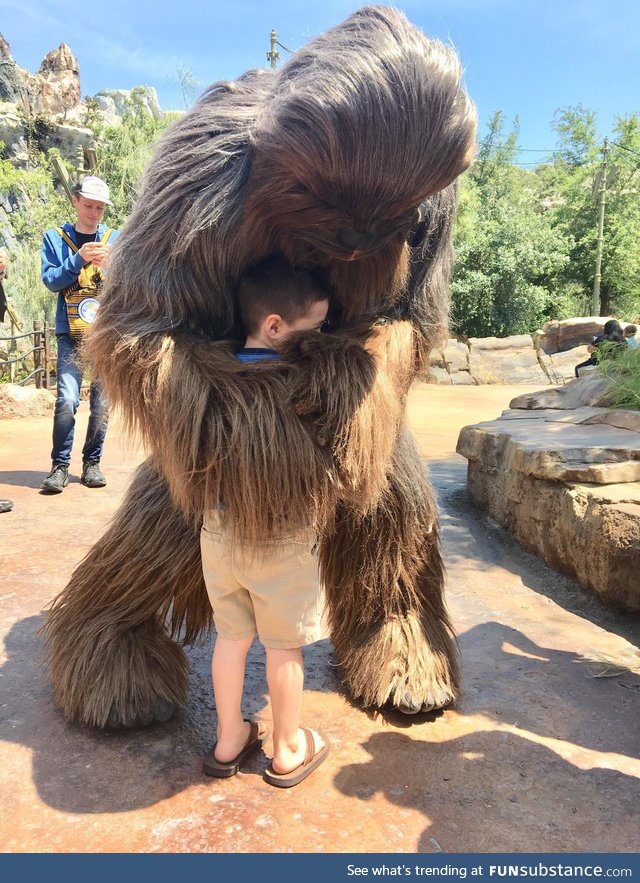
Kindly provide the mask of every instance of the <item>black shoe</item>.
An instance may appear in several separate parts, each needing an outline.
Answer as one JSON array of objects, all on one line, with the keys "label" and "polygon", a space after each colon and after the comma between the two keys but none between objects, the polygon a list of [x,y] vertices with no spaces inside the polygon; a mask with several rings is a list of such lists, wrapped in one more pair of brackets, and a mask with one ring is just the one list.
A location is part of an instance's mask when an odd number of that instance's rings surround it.
[{"label": "black shoe", "polygon": [[51,494],[61,493],[68,484],[68,466],[61,463],[54,463],[49,474],[42,483],[41,489],[44,493]]},{"label": "black shoe", "polygon": [[106,484],[106,479],[99,467],[99,461],[95,460],[91,460],[84,463],[81,478],[81,483],[88,487],[93,488],[104,487]]},{"label": "black shoe", "polygon": [[11,511],[13,507],[13,501],[6,499],[0,499],[0,513]]}]

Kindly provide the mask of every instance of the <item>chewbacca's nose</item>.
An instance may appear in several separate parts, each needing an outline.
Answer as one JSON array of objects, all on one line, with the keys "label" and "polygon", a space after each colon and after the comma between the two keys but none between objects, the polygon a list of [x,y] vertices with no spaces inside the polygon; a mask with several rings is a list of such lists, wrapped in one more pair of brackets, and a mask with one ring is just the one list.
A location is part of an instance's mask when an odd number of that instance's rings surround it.
[{"label": "chewbacca's nose", "polygon": [[376,230],[360,231],[349,228],[339,228],[337,237],[339,244],[350,250],[362,250],[372,246],[376,239]]}]

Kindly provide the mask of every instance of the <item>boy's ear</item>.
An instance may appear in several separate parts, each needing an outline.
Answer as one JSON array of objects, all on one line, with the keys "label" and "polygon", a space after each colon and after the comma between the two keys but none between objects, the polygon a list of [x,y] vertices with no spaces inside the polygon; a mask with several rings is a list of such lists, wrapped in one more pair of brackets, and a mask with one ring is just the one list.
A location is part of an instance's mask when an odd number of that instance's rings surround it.
[{"label": "boy's ear", "polygon": [[278,314],[269,314],[264,321],[264,327],[265,331],[269,337],[275,337],[280,333],[283,322],[282,317]]}]

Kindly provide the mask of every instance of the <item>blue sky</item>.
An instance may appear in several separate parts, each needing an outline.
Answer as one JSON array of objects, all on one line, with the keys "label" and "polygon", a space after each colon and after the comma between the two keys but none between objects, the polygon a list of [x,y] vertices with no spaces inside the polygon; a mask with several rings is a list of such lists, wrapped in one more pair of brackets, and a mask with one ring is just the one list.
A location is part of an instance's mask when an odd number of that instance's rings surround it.
[{"label": "blue sky", "polygon": [[[454,44],[462,60],[468,91],[478,107],[481,135],[494,111],[503,110],[508,125],[516,115],[520,117],[520,162],[529,163],[540,157],[533,151],[554,148],[556,141],[551,124],[556,109],[579,104],[596,112],[600,135],[610,134],[616,116],[640,111],[640,0],[439,0],[408,0],[394,4],[428,35]],[[171,4],[157,0],[119,0],[81,5],[64,0],[0,0],[0,30],[10,45],[15,61],[35,73],[46,53],[65,41],[79,61],[83,97],[105,88],[130,88],[141,83],[155,86],[164,110],[183,106],[176,73],[180,67],[189,70],[204,89],[212,81],[234,78],[251,67],[266,66],[270,29],[275,28],[280,42],[293,51],[364,4],[340,0],[306,3],[301,0],[210,0],[180,0]]]}]

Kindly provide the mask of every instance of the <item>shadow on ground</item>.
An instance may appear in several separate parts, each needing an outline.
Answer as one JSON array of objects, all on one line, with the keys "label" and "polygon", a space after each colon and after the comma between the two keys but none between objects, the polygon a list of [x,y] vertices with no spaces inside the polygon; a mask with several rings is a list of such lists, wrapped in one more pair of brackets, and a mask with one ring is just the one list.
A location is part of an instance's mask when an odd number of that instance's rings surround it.
[{"label": "shadow on ground", "polygon": [[[15,471],[6,471],[0,472],[0,484],[4,484],[13,487],[22,487],[36,489],[40,489],[43,480],[48,473],[48,470],[40,470],[36,471],[26,470],[17,470]],[[79,482],[79,477],[74,477],[70,474],[69,479],[70,483]]]},{"label": "shadow on ground", "polygon": [[[1,738],[32,750],[33,777],[40,797],[51,806],[64,812],[87,814],[123,812],[158,803],[202,781],[201,760],[210,747],[216,722],[209,676],[210,644],[203,642],[187,650],[192,668],[187,706],[172,721],[146,729],[104,732],[69,724],[56,707],[41,659],[42,647],[38,633],[44,614],[20,620],[6,637],[6,661],[0,670]],[[574,655],[537,646],[517,630],[495,623],[484,623],[461,635],[465,691],[453,715],[472,716],[601,752],[638,753],[638,735],[632,726],[620,732],[619,720],[632,719],[640,697],[640,678],[631,672],[614,679],[592,678],[583,661]],[[422,772],[409,787],[413,807],[433,815],[433,771],[438,782],[460,782],[459,764],[468,750],[485,762],[487,773],[501,767],[494,756],[506,738],[510,743],[508,754],[523,755],[522,770],[535,770],[536,753],[550,762],[548,749],[513,734],[491,732],[435,744],[388,733],[372,736],[366,746],[375,759],[368,765],[345,766],[335,779],[340,789],[366,799],[381,790],[394,800],[393,784],[415,752]],[[341,689],[328,640],[305,650],[306,689],[315,693],[336,694]],[[245,712],[252,716],[262,716],[266,709],[263,653],[255,643],[248,658]],[[412,737],[435,732],[431,725],[443,712],[412,717],[376,712],[393,728],[412,728]],[[569,765],[554,756],[553,766],[562,772],[559,781],[579,779],[585,771],[567,772]],[[615,784],[616,774],[600,770],[594,773],[600,785]],[[510,759],[508,771],[499,772],[522,787],[521,777]],[[268,761],[261,755],[249,767],[259,776]],[[484,788],[468,799],[479,809]],[[340,721],[328,720],[329,729],[340,730]],[[508,787],[498,780],[487,785],[490,789]]]},{"label": "shadow on ground", "polygon": [[[479,731],[442,743],[416,741],[400,733],[375,733],[363,744],[371,759],[363,763],[346,764],[336,775],[333,783],[342,794],[359,799],[374,814],[379,795],[401,810],[419,810],[429,822],[415,848],[418,853],[490,851],[498,831],[502,852],[563,852],[584,822],[584,807],[588,802],[592,852],[599,852],[635,850],[633,828],[640,791],[638,780],[613,770],[578,768],[547,748],[517,734],[494,731]],[[415,772],[411,778],[400,778],[389,758],[403,755],[405,766]],[[628,795],[621,806],[620,793]]]},{"label": "shadow on ground", "polygon": [[[55,703],[44,660],[44,648],[39,632],[45,617],[44,613],[16,622],[5,638],[6,660],[0,670],[0,739],[31,749],[34,781],[41,798],[52,807],[71,813],[115,813],[151,806],[203,781],[202,758],[212,746],[216,722],[210,675],[211,641],[203,641],[186,649],[190,664],[190,681],[187,703],[180,713],[167,723],[129,730],[103,731],[68,723]],[[341,691],[335,668],[331,663],[331,644],[326,640],[304,649],[306,689],[316,692],[333,693]],[[267,706],[263,650],[255,641],[248,655],[244,711],[251,716],[262,716]]]}]

